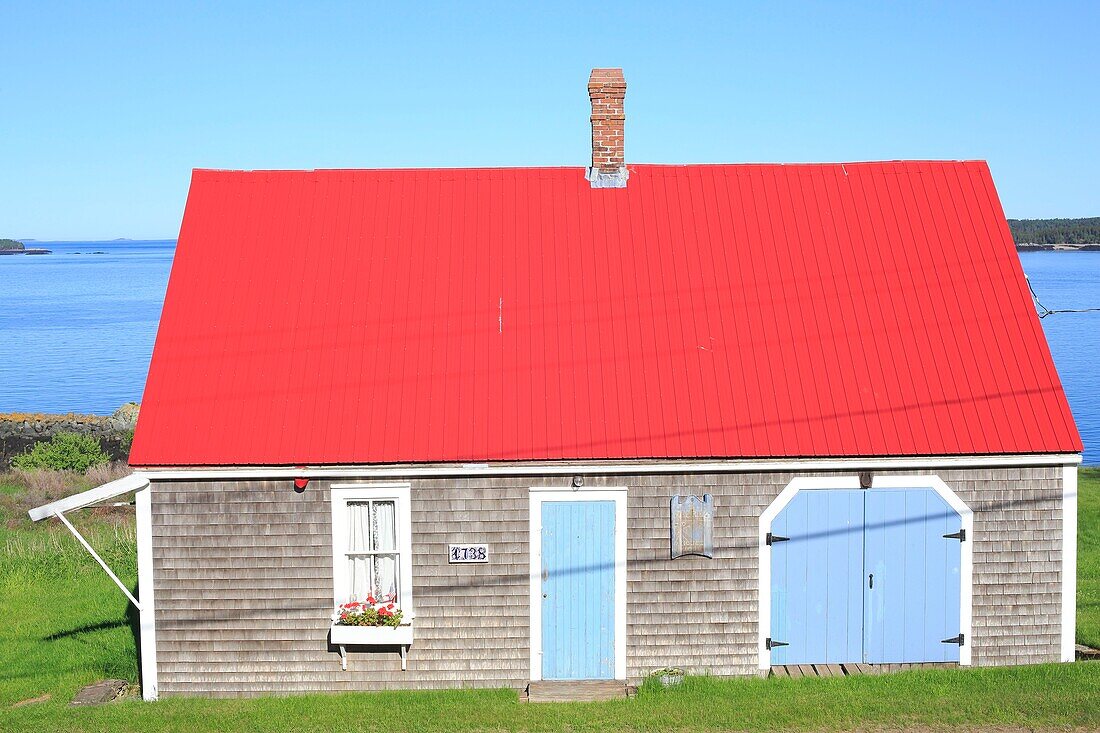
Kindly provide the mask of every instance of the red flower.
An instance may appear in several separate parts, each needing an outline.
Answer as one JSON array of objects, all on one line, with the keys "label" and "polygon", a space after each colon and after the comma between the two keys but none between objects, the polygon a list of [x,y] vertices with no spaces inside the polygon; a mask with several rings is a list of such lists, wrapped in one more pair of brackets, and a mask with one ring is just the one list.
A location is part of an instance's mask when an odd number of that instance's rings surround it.
[{"label": "red flower", "polygon": [[373,604],[376,602],[375,599],[372,595],[368,595],[367,600],[368,603]]},{"label": "red flower", "polygon": [[395,607],[393,603],[390,603],[387,607],[388,610],[392,611]]}]

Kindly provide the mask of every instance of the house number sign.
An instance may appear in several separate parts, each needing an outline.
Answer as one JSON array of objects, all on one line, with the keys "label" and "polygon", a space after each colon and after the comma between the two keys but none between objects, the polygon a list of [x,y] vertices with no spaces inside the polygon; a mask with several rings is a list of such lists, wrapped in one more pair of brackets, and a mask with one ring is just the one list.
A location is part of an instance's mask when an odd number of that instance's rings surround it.
[{"label": "house number sign", "polygon": [[489,552],[487,544],[451,544],[449,547],[449,563],[453,564],[460,563],[487,563]]}]

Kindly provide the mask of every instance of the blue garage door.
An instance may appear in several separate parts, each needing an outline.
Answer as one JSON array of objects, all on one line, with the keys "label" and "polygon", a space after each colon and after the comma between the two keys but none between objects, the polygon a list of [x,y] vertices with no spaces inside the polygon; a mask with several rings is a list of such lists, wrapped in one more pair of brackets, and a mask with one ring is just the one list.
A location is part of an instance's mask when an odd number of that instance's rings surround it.
[{"label": "blue garage door", "polygon": [[933,662],[958,662],[960,644],[944,642],[960,633],[960,587],[961,541],[949,536],[961,531],[961,518],[938,494],[929,490],[901,489],[877,489],[866,492],[865,564],[868,577],[865,608],[865,660],[870,663]]},{"label": "blue garage door", "polygon": [[550,501],[542,503],[541,553],[542,558],[542,671],[545,680],[615,679],[615,503],[611,501]]},{"label": "blue garage door", "polygon": [[880,663],[958,661],[959,644],[944,642],[959,634],[960,540],[949,535],[959,532],[961,519],[934,491],[926,489],[801,490],[773,522],[771,533],[771,662],[775,665],[858,662]]}]

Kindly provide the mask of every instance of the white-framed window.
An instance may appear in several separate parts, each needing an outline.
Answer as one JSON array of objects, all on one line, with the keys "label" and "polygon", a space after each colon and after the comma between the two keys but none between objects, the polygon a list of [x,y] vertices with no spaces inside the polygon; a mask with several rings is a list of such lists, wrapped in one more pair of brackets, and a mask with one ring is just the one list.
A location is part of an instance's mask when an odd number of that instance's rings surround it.
[{"label": "white-framed window", "polygon": [[388,600],[394,602],[403,613],[404,619],[411,620],[413,615],[410,490],[408,484],[335,484],[332,488],[332,510],[334,605],[374,598],[378,601]]}]

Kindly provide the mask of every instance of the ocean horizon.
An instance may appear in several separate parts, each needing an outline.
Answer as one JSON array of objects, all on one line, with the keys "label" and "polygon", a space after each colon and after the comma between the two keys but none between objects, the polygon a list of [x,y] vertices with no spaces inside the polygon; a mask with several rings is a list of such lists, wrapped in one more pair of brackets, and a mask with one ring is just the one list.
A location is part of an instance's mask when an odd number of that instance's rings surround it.
[{"label": "ocean horizon", "polygon": [[[140,402],[177,240],[40,240],[22,239],[52,251],[50,255],[0,257],[0,413],[23,412],[109,414],[126,402]],[[1054,314],[1041,322],[1086,448],[1085,464],[1100,465],[1100,382],[1094,361],[1100,352],[1100,313]],[[1100,252],[1021,252],[1021,262],[1040,300],[1049,308],[1095,308],[1100,298]]]}]

